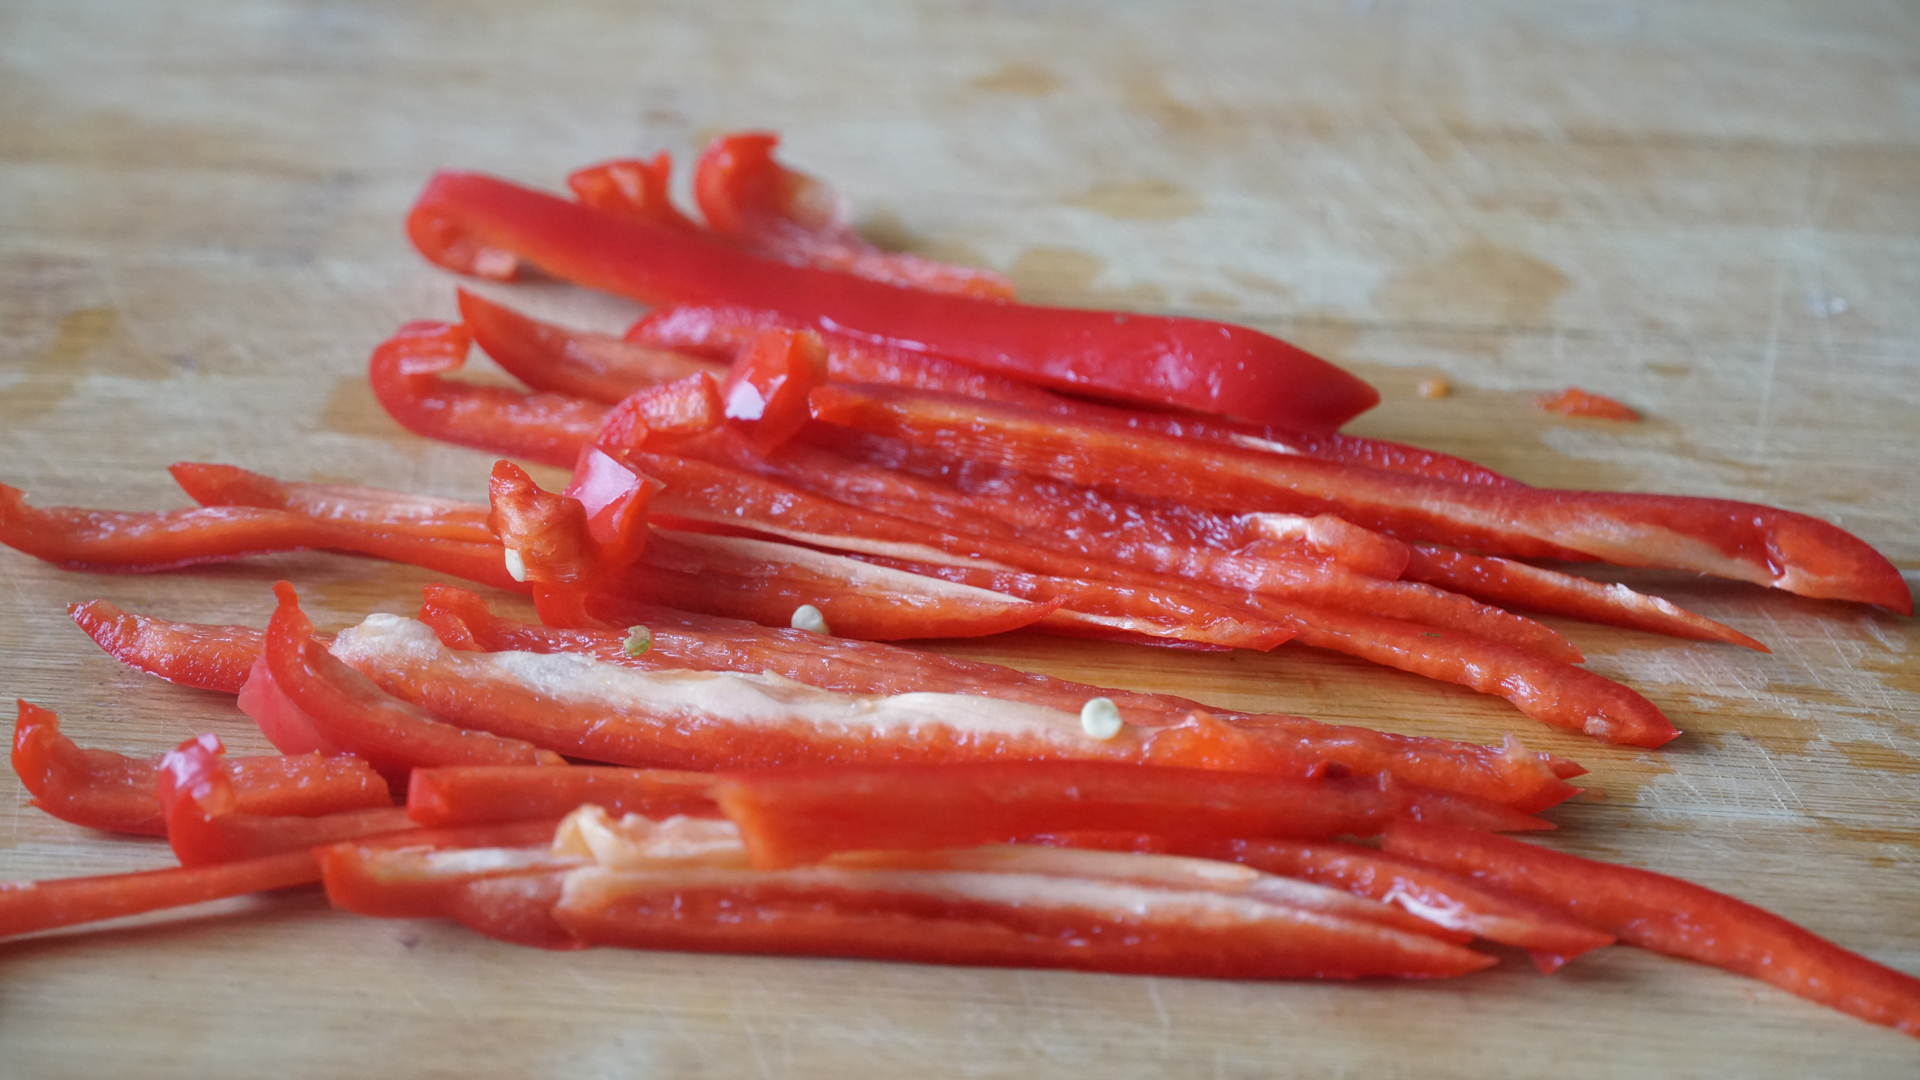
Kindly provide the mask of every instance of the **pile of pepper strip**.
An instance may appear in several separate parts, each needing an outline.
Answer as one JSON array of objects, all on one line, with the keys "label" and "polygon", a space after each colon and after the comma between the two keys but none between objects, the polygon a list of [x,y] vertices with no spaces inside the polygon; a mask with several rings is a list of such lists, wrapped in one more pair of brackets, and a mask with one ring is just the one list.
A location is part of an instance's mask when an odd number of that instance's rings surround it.
[{"label": "pile of pepper strip", "polygon": [[[1514,561],[1548,557],[1687,569],[1911,612],[1900,575],[1857,539],[1812,518],[1744,503],[1538,490],[1456,458],[1333,432],[1377,397],[1354,378],[1263,334],[1207,322],[1023,307],[1000,277],[880,251],[858,238],[837,195],[774,161],[771,135],[720,138],[695,171],[704,228],[667,201],[668,159],[614,162],[574,174],[574,203],[478,176],[437,176],[407,222],[415,245],[441,265],[504,281],[524,264],[665,306],[620,340],[547,325],[462,292],[462,324],[412,323],[375,351],[369,375],[389,412],[418,432],[574,470],[565,494],[545,491],[509,460],[495,465],[486,506],[183,463],[172,472],[201,508],[153,515],[36,508],[0,486],[0,541],[73,569],[152,571],[307,547],[389,558],[533,596],[542,625],[500,619],[477,593],[436,585],[415,620],[378,615],[335,637],[316,635],[285,582],[267,630],[168,623],[92,601],[71,614],[112,656],[173,681],[232,693],[283,757],[229,759],[211,734],[151,761],[75,746],[48,711],[20,702],[12,763],[39,806],[76,825],[168,837],[181,869],[0,888],[0,934],[15,934],[320,880],[337,906],[373,915],[449,917],[506,940],[559,948],[600,944],[1232,977],[1448,977],[1494,962],[1462,946],[1475,936],[1528,949],[1544,972],[1614,939],[1740,971],[1870,1020],[1920,1035],[1920,984],[1745,904],[1667,877],[1558,854],[1490,834],[1552,827],[1532,815],[1570,796],[1579,767],[1544,755],[1236,713],[908,651],[886,640],[1032,630],[1199,648],[1271,648],[1293,638],[1501,694],[1533,717],[1618,742],[1654,747],[1677,734],[1644,697],[1582,670],[1569,642],[1493,602],[1704,640],[1765,647],[1665,601]],[[530,393],[446,380],[476,338]]]}]

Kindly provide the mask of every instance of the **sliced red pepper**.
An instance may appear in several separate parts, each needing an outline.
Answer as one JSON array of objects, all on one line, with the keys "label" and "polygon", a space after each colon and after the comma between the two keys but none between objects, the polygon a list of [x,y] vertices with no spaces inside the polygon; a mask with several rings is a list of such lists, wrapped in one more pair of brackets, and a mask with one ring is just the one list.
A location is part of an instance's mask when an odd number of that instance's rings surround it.
[{"label": "sliced red pepper", "polygon": [[764,453],[787,441],[810,420],[807,394],[826,381],[826,350],[817,332],[772,330],[760,334],[732,364],[720,389],[727,419]]},{"label": "sliced red pepper", "polygon": [[755,253],[796,265],[840,270],[896,286],[1007,301],[1015,296],[1011,280],[991,271],[948,265],[909,254],[884,251],[859,236],[851,226],[851,210],[840,195],[815,177],[785,168],[772,156],[779,137],[766,133],[745,132],[719,136],[704,149],[693,178],[695,199],[711,230]]},{"label": "sliced red pepper", "polygon": [[1778,587],[1807,596],[1857,600],[1910,614],[1912,598],[1897,569],[1866,544],[1832,525],[1801,514],[1727,500],[1452,483],[1301,458],[1292,458],[1059,420],[1000,405],[830,384],[813,392],[815,418],[932,447],[957,457],[1154,498],[1170,498],[1209,508],[1338,514],[1350,521],[1409,539],[1525,557],[1604,559],[1621,565],[1693,570]]},{"label": "sliced red pepper", "polygon": [[265,653],[274,682],[298,708],[311,717],[323,736],[342,749],[365,758],[391,782],[403,782],[408,769],[425,766],[475,764],[562,764],[558,756],[524,742],[455,727],[417,706],[392,697],[311,640],[311,624],[300,610],[293,586],[281,581],[274,586],[279,602],[268,629]]},{"label": "sliced red pepper", "polygon": [[1072,402],[1049,391],[906,346],[823,329],[804,318],[776,311],[740,307],[681,304],[659,309],[641,318],[627,331],[626,340],[635,344],[692,352],[718,360],[731,361],[760,333],[770,330],[817,330],[826,348],[829,377],[836,381],[890,385],[1049,408],[1070,406]]},{"label": "sliced red pepper", "polygon": [[464,363],[472,338],[464,325],[435,322],[413,322],[405,325],[375,349],[369,363],[369,379],[376,397],[395,420],[416,434],[565,468],[572,466],[581,448],[590,441],[608,411],[604,405],[563,394],[521,392],[505,388],[458,383],[441,377]]},{"label": "sliced red pepper", "polygon": [[[11,763],[37,806],[63,821],[101,830],[148,835],[166,835],[165,815],[154,792],[160,758],[132,758],[111,751],[81,748],[60,732],[56,713],[19,701]],[[248,813],[310,816],[392,804],[384,783],[358,759],[304,755],[291,757],[242,757],[226,764],[236,807]]]},{"label": "sliced red pepper", "polygon": [[494,540],[487,528],[485,510],[467,502],[362,486],[285,481],[226,465],[183,462],[169,466],[169,473],[186,493],[202,506],[238,506],[285,510],[313,518],[425,538],[484,544]]},{"label": "sliced red pepper", "polygon": [[1551,907],[1631,945],[1712,965],[1767,982],[1787,991],[1869,1021],[1920,1036],[1920,980],[1845,949],[1775,915],[1724,894],[1654,872],[1595,861],[1485,834],[1398,822],[1385,833],[1385,850],[1450,872],[1465,875]]},{"label": "sliced red pepper", "polygon": [[701,227],[679,211],[670,198],[671,156],[662,151],[650,160],[621,159],[575,171],[567,177],[567,185],[581,203],[601,211],[694,232],[701,231]]},{"label": "sliced red pepper", "polygon": [[407,795],[407,813],[415,823],[428,826],[472,825],[536,819],[557,819],[586,804],[598,805],[614,816],[633,812],[658,819],[678,815],[715,818],[720,812],[711,794],[714,777],[707,773],[598,766],[575,766],[565,769],[504,766],[473,766],[414,770]]},{"label": "sliced red pepper", "polygon": [[711,238],[667,226],[626,219],[496,179],[468,173],[441,172],[432,179],[409,216],[408,231],[423,254],[463,273],[474,265],[461,249],[505,250],[578,284],[601,288],[649,303],[684,302],[735,304],[779,310],[807,318],[823,331],[837,330],[925,350],[1024,381],[1127,401],[1233,415],[1292,428],[1329,431],[1377,402],[1377,392],[1353,376],[1277,339],[1241,327],[1184,318],[1035,307],[888,286],[835,271],[796,267],[738,252]]},{"label": "sliced red pepper", "polygon": [[588,531],[600,562],[605,566],[620,567],[634,561],[646,539],[646,513],[649,502],[661,486],[659,481],[644,475],[592,445],[581,453],[564,495],[580,502],[586,514]]},{"label": "sliced red pepper", "polygon": [[[647,454],[636,460],[671,487],[658,505],[662,511],[705,522],[735,525],[829,548],[911,560],[929,557],[901,550],[902,542],[1083,582],[1111,579],[1108,588],[1157,588],[1187,595],[1185,604],[1244,612],[1244,604],[1225,594],[1204,599],[1196,584],[1256,592],[1309,607],[1345,610],[1457,630],[1566,662],[1580,662],[1581,654],[1557,632],[1539,623],[1431,587],[1371,578],[1329,561],[1217,550],[1207,542],[1234,525],[1178,517],[1154,507],[1111,500],[1098,492],[1041,487],[998,476],[966,491],[853,463],[820,451],[798,448],[763,457],[730,440],[711,437],[677,446],[678,455]],[[1294,519],[1303,531],[1327,534],[1356,533],[1400,548],[1400,566],[1406,564],[1405,546],[1350,525],[1343,531],[1316,519]],[[969,565],[943,576],[1036,599],[1046,598],[982,578],[991,571]],[[1201,620],[1197,615],[1148,634],[1175,637]],[[774,477],[834,501],[813,499],[748,473]],[[1113,608],[1086,608],[1069,599],[1064,610],[1111,616]],[[1120,566],[1157,579],[1124,580]],[[1200,640],[1264,647],[1215,637]]]},{"label": "sliced red pepper", "polygon": [[[1410,931],[1378,907],[1307,885],[1215,863],[1159,856],[1023,847],[947,852],[873,852],[836,860],[832,865],[763,872],[735,865],[725,848],[710,844],[703,853],[648,855],[652,837],[599,815],[592,840],[576,825],[598,864],[568,872],[552,918],[583,941],[632,947],[866,957],[927,962],[1050,967],[1214,977],[1432,977],[1479,969],[1492,961],[1419,929]],[[671,824],[644,830],[663,839]]]},{"label": "sliced red pepper", "polygon": [[1615,399],[1589,392],[1577,387],[1569,387],[1556,394],[1541,394],[1534,403],[1542,410],[1564,415],[1590,417],[1620,421],[1638,422],[1641,418],[1638,412]]},{"label": "sliced red pepper", "polygon": [[703,372],[672,382],[642,389],[623,399],[608,414],[591,442],[612,449],[630,449],[640,447],[649,441],[674,440],[693,436],[716,429],[725,419],[726,407],[719,385],[712,377]]},{"label": "sliced red pepper", "polygon": [[173,868],[133,873],[30,882],[0,883],[0,938],[312,883],[319,881],[321,873],[311,850],[301,850],[244,861],[210,866]]},{"label": "sliced red pepper", "polygon": [[69,605],[69,617],[103,649],[120,662],[180,685],[237,694],[262,651],[264,632],[250,627],[173,622],[121,611],[103,599]]},{"label": "sliced red pepper", "polygon": [[788,768],[716,776],[712,795],[738,827],[755,867],[774,869],[816,862],[838,851],[965,848],[1059,830],[1144,831],[1180,840],[1279,837],[1319,840],[1337,835],[1373,836],[1407,807],[1406,795],[1386,777],[1291,780],[1253,774],[1082,761],[1053,761],[866,768]]},{"label": "sliced red pepper", "polygon": [[1387,903],[1397,904],[1417,915],[1494,942],[1529,949],[1546,973],[1586,952],[1614,943],[1615,936],[1589,927],[1545,905],[1434,868],[1423,863],[1351,844],[1327,842],[1309,843],[1285,840],[1237,840],[1219,844],[1177,845],[1173,850],[1241,863],[1264,872],[1334,886]]},{"label": "sliced red pepper", "polygon": [[[917,691],[969,693],[1075,711],[1093,697],[1108,697],[1126,714],[1175,723],[1207,707],[1185,698],[1097,687],[993,665],[866,642],[656,608],[636,609],[633,613],[648,631],[647,648],[631,655],[625,645],[631,631],[562,630],[514,622],[493,616],[477,593],[429,585],[421,616],[450,648],[575,653],[638,668],[770,672],[814,686],[853,694],[884,695]],[[1461,792],[1531,812],[1547,808],[1577,792],[1564,781],[1585,771],[1570,762],[1528,752],[1512,741],[1504,749],[1324,724],[1301,717],[1215,711],[1216,715],[1270,745],[1270,757],[1281,775],[1308,776],[1329,764],[1358,773],[1390,772],[1408,784]]]},{"label": "sliced red pepper", "polygon": [[266,553],[316,549],[340,551],[412,564],[487,584],[510,583],[503,570],[493,568],[498,556],[485,545],[433,540],[323,520],[290,511],[242,507],[208,507],[162,512],[127,512],[29,507],[19,490],[0,484],[0,542],[68,570],[119,573],[147,573],[220,562]]},{"label": "sliced red pepper", "polygon": [[599,595],[592,610],[605,622],[630,624],[628,598],[774,625],[788,625],[799,606],[812,605],[820,611],[832,633],[875,641],[986,636],[1030,626],[1053,610],[1052,606],[930,577],[873,565],[829,553],[751,539],[655,529],[638,565],[617,592]]},{"label": "sliced red pepper", "polygon": [[1722,624],[1686,610],[1658,597],[1642,594],[1620,584],[1606,584],[1510,560],[1421,545],[1415,545],[1404,575],[1408,580],[1424,582],[1496,604],[1662,634],[1692,640],[1719,641],[1770,653],[1765,644]]},{"label": "sliced red pepper", "polygon": [[332,845],[319,851],[328,899],[336,908],[377,917],[447,917],[504,941],[545,948],[578,948],[584,945],[553,921],[550,911],[559,898],[560,872],[580,866],[580,857],[555,855],[547,848],[556,823],[548,821],[469,829],[421,830],[439,836],[431,842],[394,843],[418,838],[401,836]]},{"label": "sliced red pepper", "polygon": [[160,760],[156,778],[156,798],[165,815],[168,841],[184,867],[228,863],[365,836],[399,831],[413,827],[404,808],[393,806],[381,790],[378,805],[314,816],[259,814],[242,809],[229,772],[221,758],[224,749],[217,737],[209,734],[187,740]]},{"label": "sliced red pepper", "polygon": [[612,336],[575,331],[531,318],[462,289],[457,293],[461,317],[476,344],[505,370],[536,391],[550,391],[613,405],[638,390],[705,372],[719,378],[725,367],[684,353],[627,342]]}]

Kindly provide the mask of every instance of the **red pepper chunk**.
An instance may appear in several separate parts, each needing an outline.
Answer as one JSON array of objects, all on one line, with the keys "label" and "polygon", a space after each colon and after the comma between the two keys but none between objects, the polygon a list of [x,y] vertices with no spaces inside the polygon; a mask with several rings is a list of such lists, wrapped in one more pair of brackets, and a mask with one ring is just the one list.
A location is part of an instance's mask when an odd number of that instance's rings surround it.
[{"label": "red pepper chunk", "polygon": [[1787,991],[1872,1022],[1920,1036],[1920,980],[1835,945],[1778,916],[1724,894],[1654,872],[1598,862],[1503,838],[1401,821],[1390,827],[1384,837],[1385,850],[1453,873],[1460,874],[1550,906],[1594,928],[1616,935],[1623,943],[1711,965],[1768,982]]},{"label": "red pepper chunk", "polygon": [[727,418],[746,433],[750,442],[764,454],[789,439],[810,420],[808,394],[827,380],[826,350],[818,334],[811,331],[768,330],[758,335],[732,366],[720,388]]},{"label": "red pepper chunk", "polygon": [[621,159],[578,170],[568,176],[567,184],[579,202],[598,210],[688,231],[700,231],[700,226],[680,212],[670,198],[671,156],[662,151],[650,160]]},{"label": "red pepper chunk", "polygon": [[1569,387],[1556,394],[1542,394],[1536,400],[1536,405],[1543,410],[1563,415],[1589,417],[1619,421],[1638,422],[1642,417],[1634,409],[1612,398],[1590,392],[1577,387]]},{"label": "red pepper chunk", "polygon": [[1306,430],[1331,430],[1379,401],[1377,393],[1363,382],[1308,353],[1254,330],[1195,319],[1039,307],[903,289],[831,270],[797,267],[736,251],[714,239],[667,226],[610,215],[545,193],[475,174],[442,171],[431,180],[409,216],[408,233],[427,257],[465,273],[474,263],[460,254],[478,249],[510,252],[566,279],[650,303],[690,302],[745,305],[802,316],[822,331],[839,331],[922,350],[1041,385],[1157,407],[1173,406]]},{"label": "red pepper chunk", "polygon": [[395,420],[416,434],[565,468],[571,467],[581,447],[588,443],[606,415],[607,406],[562,394],[529,394],[509,389],[452,382],[440,376],[463,365],[472,340],[465,326],[438,322],[415,322],[406,324],[373,351],[369,364],[369,379],[376,397]]}]

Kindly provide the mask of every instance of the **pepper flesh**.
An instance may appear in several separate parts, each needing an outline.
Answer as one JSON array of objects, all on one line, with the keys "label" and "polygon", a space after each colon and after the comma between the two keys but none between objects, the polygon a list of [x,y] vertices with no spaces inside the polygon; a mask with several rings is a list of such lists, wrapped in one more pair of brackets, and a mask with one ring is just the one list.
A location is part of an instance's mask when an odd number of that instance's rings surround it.
[{"label": "pepper flesh", "polygon": [[425,256],[464,273],[475,265],[461,250],[505,251],[569,280],[650,303],[694,301],[776,309],[811,320],[815,326],[913,346],[990,371],[1051,387],[1160,407],[1173,406],[1310,430],[1331,430],[1379,401],[1377,393],[1362,381],[1286,343],[1244,328],[1192,319],[1036,307],[893,287],[835,271],[796,267],[738,252],[711,238],[651,222],[622,218],[496,179],[469,173],[441,172],[430,181],[408,218],[408,233]]},{"label": "pepper flesh", "polygon": [[1780,917],[1729,896],[1655,872],[1598,862],[1484,834],[1399,822],[1385,833],[1384,850],[1493,885],[1552,907],[1627,944],[1704,963],[1766,981],[1782,989],[1858,1017],[1920,1037],[1920,980],[1851,952]]},{"label": "pepper flesh", "polygon": [[[60,732],[56,713],[19,700],[11,757],[12,766],[37,807],[66,822],[108,831],[148,835],[167,835],[166,816],[155,791],[161,758],[135,758],[104,750],[81,748]],[[358,759],[312,755],[239,758],[226,764],[234,806],[248,813],[311,816],[392,804],[384,783]]]},{"label": "pepper flesh", "polygon": [[1523,557],[1602,559],[1621,565],[1693,570],[1780,588],[1806,596],[1856,600],[1911,614],[1912,597],[1898,570],[1862,541],[1825,522],[1788,511],[1724,500],[1454,483],[1324,462],[1194,443],[1143,432],[1069,423],[1006,406],[829,384],[813,392],[815,419],[902,439],[962,458],[1140,495],[1238,511],[1270,509],[1296,513],[1333,512],[1354,523],[1413,540]]}]

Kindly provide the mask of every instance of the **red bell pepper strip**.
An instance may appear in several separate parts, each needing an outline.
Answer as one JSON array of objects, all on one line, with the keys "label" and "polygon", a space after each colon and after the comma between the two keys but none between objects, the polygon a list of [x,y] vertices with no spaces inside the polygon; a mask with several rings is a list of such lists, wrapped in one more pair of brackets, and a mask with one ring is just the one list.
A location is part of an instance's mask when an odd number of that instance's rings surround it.
[{"label": "red bell pepper strip", "polygon": [[[35,805],[66,822],[108,831],[149,835],[166,835],[166,818],[154,791],[159,758],[132,758],[111,751],[80,748],[59,731],[57,714],[20,700],[10,761]],[[243,757],[226,763],[235,805],[247,813],[311,816],[392,804],[384,783],[358,759],[304,755],[292,757]]]},{"label": "red bell pepper strip", "polygon": [[558,756],[524,742],[457,728],[415,705],[395,699],[311,640],[311,624],[301,611],[293,587],[283,581],[274,585],[279,604],[269,625],[265,653],[274,682],[298,708],[311,717],[323,736],[342,749],[365,758],[391,782],[403,782],[408,769],[425,766],[469,764],[562,764]]},{"label": "red bell pepper strip", "polygon": [[[438,843],[395,843],[401,836],[332,845],[318,851],[328,899],[336,908],[374,917],[448,917],[492,937],[518,944],[550,948],[579,948],[585,945],[551,920],[552,907],[559,899],[560,872],[581,866],[582,858],[554,854],[547,847],[556,823],[548,821],[469,829],[421,830],[449,836]],[[495,833],[494,846],[478,846],[487,832]]]},{"label": "red bell pepper strip", "polygon": [[585,511],[589,536],[602,566],[621,567],[636,559],[646,540],[646,513],[648,505],[661,486],[658,480],[643,475],[592,445],[583,451],[564,494],[568,498],[578,500]]},{"label": "red bell pepper strip", "polygon": [[234,863],[56,880],[0,883],[0,938],[313,883],[320,879],[320,871],[311,850],[298,850]]},{"label": "red bell pepper strip", "polygon": [[550,195],[476,174],[441,172],[431,180],[408,218],[408,232],[425,256],[463,273],[475,266],[468,250],[508,251],[568,280],[651,303],[688,302],[735,304],[779,310],[810,319],[820,331],[836,330],[932,352],[990,371],[1056,388],[1143,404],[1236,415],[1255,421],[1309,430],[1332,430],[1379,400],[1372,387],[1320,359],[1259,332],[1203,320],[1038,307],[902,289],[831,270],[796,267],[738,252],[711,238],[666,226],[608,215]]},{"label": "red bell pepper strip", "polygon": [[217,737],[209,734],[187,740],[161,759],[157,773],[156,798],[165,815],[169,844],[184,867],[239,861],[364,836],[401,831],[412,827],[404,808],[393,806],[382,791],[380,805],[313,816],[257,814],[241,809],[230,775],[221,758],[224,750]]},{"label": "red bell pepper strip", "polygon": [[662,151],[650,160],[616,160],[576,171],[568,176],[566,183],[578,201],[597,210],[694,232],[701,232],[701,226],[685,216],[673,203],[670,196],[671,156]]},{"label": "red bell pepper strip", "polygon": [[1620,421],[1638,422],[1641,418],[1639,413],[1617,400],[1589,392],[1577,387],[1570,387],[1556,394],[1543,394],[1535,399],[1536,406],[1545,411],[1564,415],[1590,417]]},{"label": "red bell pepper strip", "polygon": [[1538,901],[1631,945],[1708,964],[1767,982],[1787,991],[1872,1022],[1920,1036],[1920,979],[1887,967],[1826,940],[1778,916],[1724,894],[1654,872],[1594,861],[1484,834],[1397,821],[1384,836],[1384,850]]},{"label": "red bell pepper strip", "polygon": [[[1236,596],[1189,582],[1178,583],[1015,543],[960,536],[826,502],[752,476],[678,456],[641,453],[633,461],[668,485],[655,504],[660,511],[740,525],[812,544],[866,551],[861,560],[1040,602],[1059,602],[1063,611],[1143,634],[1267,649],[1291,636],[1301,641],[1508,698],[1528,716],[1612,741],[1657,747],[1678,733],[1645,697],[1619,684],[1526,649],[1429,626],[1257,596]],[[993,568],[1012,565],[1055,576],[1061,580]],[[706,604],[659,596],[677,606],[712,608]],[[957,558],[943,565],[927,561],[943,553]]]},{"label": "red bell pepper strip", "polygon": [[460,324],[415,321],[404,326],[374,350],[369,363],[369,379],[377,399],[396,421],[417,434],[561,467],[570,468],[607,413],[606,406],[563,394],[526,393],[505,388],[458,383],[440,377],[463,364],[472,340],[468,330]]},{"label": "red bell pepper strip", "polygon": [[1263,872],[1334,886],[1402,908],[1447,927],[1467,931],[1486,940],[1528,949],[1547,974],[1566,961],[1614,942],[1615,936],[1586,926],[1550,907],[1417,862],[1353,844],[1250,839],[1198,845],[1175,845],[1172,850],[1248,865]]},{"label": "red bell pepper strip", "polygon": [[535,390],[567,394],[612,405],[638,390],[704,372],[719,378],[725,366],[679,352],[626,342],[616,337],[572,330],[535,320],[463,289],[457,294],[461,316],[475,343],[506,371]]},{"label": "red bell pepper strip", "polygon": [[187,495],[203,506],[242,506],[284,510],[314,518],[431,539],[484,544],[495,539],[486,527],[485,512],[463,501],[362,486],[284,481],[228,465],[182,462],[169,466],[168,472]]},{"label": "red bell pepper strip", "polygon": [[73,621],[108,654],[123,663],[176,684],[237,694],[262,651],[264,632],[250,627],[172,622],[122,611],[102,599],[69,605],[68,612]]},{"label": "red bell pepper strip", "polygon": [[[612,663],[648,669],[771,672],[806,684],[851,694],[886,695],[916,691],[977,694],[1075,712],[1092,697],[1108,697],[1125,714],[1174,724],[1208,707],[1184,698],[1097,687],[994,665],[898,648],[894,646],[654,608],[633,611],[649,631],[649,648],[632,656],[623,645],[629,631],[562,630],[508,621],[491,615],[483,598],[465,590],[429,585],[421,617],[450,649],[574,652]],[[1308,777],[1329,766],[1359,773],[1389,772],[1407,784],[1456,791],[1528,811],[1544,810],[1578,791],[1564,781],[1584,772],[1574,763],[1528,752],[1512,741],[1503,749],[1323,724],[1303,717],[1210,710],[1224,721],[1250,730],[1266,745],[1277,775]]]},{"label": "red bell pepper strip", "polygon": [[788,440],[810,420],[807,394],[826,381],[826,349],[817,332],[769,330],[756,337],[731,366],[720,388],[727,420],[764,454]]},{"label": "red bell pepper strip", "polygon": [[1684,639],[1725,642],[1764,652],[1772,651],[1762,643],[1720,623],[1681,608],[1664,599],[1636,592],[1622,584],[1608,584],[1504,559],[1415,544],[1404,575],[1407,580],[1423,582],[1492,603],[1604,624],[1650,631]]},{"label": "red bell pepper strip", "polygon": [[715,843],[685,854],[648,855],[649,841],[673,826],[600,823],[585,844],[565,843],[570,825],[596,816],[585,810],[563,826],[555,847],[590,851],[598,864],[567,872],[552,918],[583,941],[632,947],[851,956],[927,962],[1034,966],[1214,977],[1433,977],[1482,968],[1492,960],[1425,933],[1403,930],[1368,909],[1306,885],[1219,864],[1181,858],[1024,847],[942,853],[869,852],[826,866],[762,872],[738,865]]},{"label": "red bell pepper strip", "polygon": [[817,330],[826,348],[829,377],[835,381],[889,385],[1050,408],[1072,406],[1071,400],[1035,386],[981,370],[921,350],[823,329],[801,316],[742,307],[679,304],[657,310],[641,318],[627,331],[626,340],[635,344],[683,351],[729,362],[749,345],[757,335],[768,330]]},{"label": "red bell pepper strip", "polygon": [[1151,498],[1169,498],[1218,509],[1329,513],[1400,537],[1523,557],[1603,559],[1621,565],[1693,570],[1785,589],[1802,595],[1859,601],[1910,614],[1912,598],[1898,571],[1868,545],[1828,523],[1787,511],[1725,500],[1452,483],[1300,458],[1290,458],[1086,424],[1072,424],[1005,406],[830,384],[813,392],[814,414],[818,419],[939,449],[968,461],[1007,467]]},{"label": "red bell pepper strip", "polygon": [[1297,780],[1211,769],[1169,768],[1084,760],[857,768],[791,768],[721,774],[714,779],[713,797],[739,829],[755,868],[776,869],[817,862],[835,852],[869,850],[927,850],[1003,842],[1058,830],[1143,831],[1179,840],[1281,837],[1303,839],[1375,835],[1407,806],[1406,794],[1385,777]]},{"label": "red bell pepper strip", "polygon": [[413,822],[425,826],[473,825],[523,820],[562,818],[584,804],[598,805],[614,816],[634,812],[654,819],[674,816],[717,817],[721,813],[711,794],[714,777],[707,773],[597,766],[575,766],[565,769],[504,766],[471,766],[414,770],[411,776],[406,809]]},{"label": "red bell pepper strip", "polygon": [[655,529],[639,563],[616,592],[594,596],[590,609],[603,622],[627,626],[631,600],[695,610],[772,625],[788,625],[798,607],[808,603],[821,611],[832,633],[875,641],[986,636],[1031,626],[1054,610],[1052,606],[804,548],[750,539]]},{"label": "red bell pepper strip", "polygon": [[[1154,507],[1116,501],[1096,492],[1047,490],[997,476],[971,492],[856,464],[821,451],[794,447],[765,457],[729,439],[710,437],[678,445],[678,454],[644,454],[634,460],[669,486],[658,509],[693,520],[739,526],[827,548],[923,561],[931,556],[902,551],[902,542],[1059,577],[1189,593],[1185,603],[1231,610],[1245,607],[1229,594],[1213,595],[1209,606],[1199,586],[1251,591],[1313,608],[1339,609],[1461,631],[1534,651],[1553,660],[1579,662],[1580,652],[1555,631],[1531,620],[1420,584],[1380,581],[1326,561],[1218,551],[1199,536],[1178,535],[1203,523],[1176,519]],[[1326,534],[1337,530],[1308,518],[1303,527]],[[958,579],[992,588],[998,587],[966,575]],[[1157,529],[1170,540],[1158,544],[1149,531]],[[785,483],[826,497],[811,499]],[[1175,619],[1171,637],[1188,621]],[[1065,609],[1087,611],[1070,600]]]},{"label": "red bell pepper strip", "polygon": [[882,250],[858,235],[851,226],[851,209],[841,195],[813,176],[785,168],[772,157],[778,136],[752,132],[723,135],[707,145],[696,166],[693,193],[710,229],[756,254],[797,265],[841,270],[890,285],[997,300],[1013,299],[1013,282],[993,271],[953,266],[909,254]]},{"label": "red bell pepper strip", "polygon": [[264,738],[284,755],[313,754],[351,756],[324,735],[312,717],[302,710],[277,686],[264,652],[264,636],[263,650],[236,698],[236,706],[253,720]]},{"label": "red bell pepper strip", "polygon": [[19,490],[0,484],[0,542],[68,570],[120,573],[147,573],[232,560],[258,554],[311,549],[332,550],[414,564],[489,585],[508,582],[504,571],[491,568],[497,557],[483,545],[428,540],[397,533],[331,522],[289,511],[243,507],[208,507],[162,512],[126,512],[30,507]]}]

